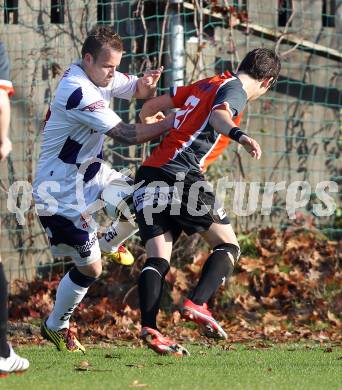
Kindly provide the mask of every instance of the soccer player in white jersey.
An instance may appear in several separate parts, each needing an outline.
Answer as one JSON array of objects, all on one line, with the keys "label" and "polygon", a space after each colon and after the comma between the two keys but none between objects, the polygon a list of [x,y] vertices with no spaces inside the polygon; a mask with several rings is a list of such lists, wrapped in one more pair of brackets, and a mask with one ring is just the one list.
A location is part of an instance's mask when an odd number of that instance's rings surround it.
[{"label": "soccer player in white jersey", "polygon": [[[63,278],[58,287],[53,311],[43,323],[41,328],[43,337],[53,342],[59,350],[78,351],[85,349],[69,329],[69,320],[74,310],[84,297],[89,287],[102,273],[101,251],[109,252],[116,249],[122,241],[130,236],[137,230],[129,221],[121,223],[111,229],[111,233],[98,241],[96,227],[88,221],[84,214],[97,199],[108,185],[114,182],[125,183],[129,178],[101,163],[103,143],[106,135],[121,144],[130,145],[143,143],[159,136],[172,127],[173,114],[154,124],[125,124],[109,106],[113,97],[127,99],[135,98],[146,99],[154,95],[162,70],[151,71],[140,78],[120,73],[116,69],[120,63],[123,51],[121,38],[109,26],[97,26],[90,33],[83,44],[81,61],[71,65],[64,75],[58,86],[47,116],[33,191],[40,220],[48,235],[52,251],[55,256],[69,256],[73,258],[75,265]],[[83,205],[78,196],[80,190],[82,194]]]}]

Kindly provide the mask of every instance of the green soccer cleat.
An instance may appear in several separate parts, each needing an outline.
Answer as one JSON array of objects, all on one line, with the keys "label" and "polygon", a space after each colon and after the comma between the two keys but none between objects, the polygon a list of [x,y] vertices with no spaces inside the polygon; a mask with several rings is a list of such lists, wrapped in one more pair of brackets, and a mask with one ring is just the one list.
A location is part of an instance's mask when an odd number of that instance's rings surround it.
[{"label": "green soccer cleat", "polygon": [[48,328],[46,324],[46,319],[41,326],[41,334],[43,338],[54,343],[59,351],[80,352],[85,353],[85,348],[78,340],[74,334],[71,330],[67,328],[56,331]]}]

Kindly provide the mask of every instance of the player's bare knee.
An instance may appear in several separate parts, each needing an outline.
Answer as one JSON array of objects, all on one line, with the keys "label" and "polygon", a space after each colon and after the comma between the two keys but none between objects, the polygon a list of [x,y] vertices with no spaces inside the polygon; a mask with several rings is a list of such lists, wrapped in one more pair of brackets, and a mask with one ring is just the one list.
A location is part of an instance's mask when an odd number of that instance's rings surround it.
[{"label": "player's bare knee", "polygon": [[85,266],[81,266],[77,267],[81,273],[89,277],[96,278],[96,279],[99,278],[102,272],[102,264],[101,260],[98,260],[94,262]]}]

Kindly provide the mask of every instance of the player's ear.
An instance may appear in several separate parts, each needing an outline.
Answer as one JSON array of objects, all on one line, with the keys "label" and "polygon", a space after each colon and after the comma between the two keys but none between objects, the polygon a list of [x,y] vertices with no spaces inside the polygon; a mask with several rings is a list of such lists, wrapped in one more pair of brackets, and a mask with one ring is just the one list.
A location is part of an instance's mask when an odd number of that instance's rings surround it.
[{"label": "player's ear", "polygon": [[87,64],[89,65],[93,63],[94,62],[93,57],[90,53],[85,53],[84,58],[83,56],[83,61]]},{"label": "player's ear", "polygon": [[271,78],[264,79],[261,84],[261,87],[263,87],[267,89],[271,87],[273,85],[274,81],[274,77],[269,77]]}]

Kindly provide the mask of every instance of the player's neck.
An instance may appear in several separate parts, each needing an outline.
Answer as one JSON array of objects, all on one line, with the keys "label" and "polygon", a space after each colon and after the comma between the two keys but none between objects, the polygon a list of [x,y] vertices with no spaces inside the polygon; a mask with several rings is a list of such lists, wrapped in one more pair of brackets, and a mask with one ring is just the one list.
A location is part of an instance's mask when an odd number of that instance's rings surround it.
[{"label": "player's neck", "polygon": [[83,71],[92,83],[93,83],[96,87],[97,85],[92,79],[88,71],[87,72],[87,67],[82,60],[78,65],[79,65],[79,66]]},{"label": "player's neck", "polygon": [[258,84],[259,82],[252,78],[247,74],[243,72],[237,72],[237,76],[240,80],[245,91],[247,95],[247,99],[249,100],[253,98],[254,97],[256,88],[258,88],[259,85]]}]

